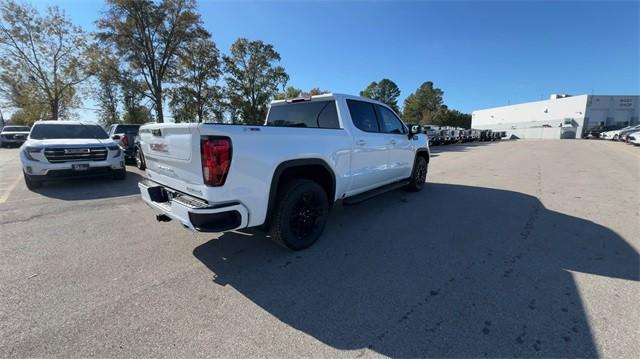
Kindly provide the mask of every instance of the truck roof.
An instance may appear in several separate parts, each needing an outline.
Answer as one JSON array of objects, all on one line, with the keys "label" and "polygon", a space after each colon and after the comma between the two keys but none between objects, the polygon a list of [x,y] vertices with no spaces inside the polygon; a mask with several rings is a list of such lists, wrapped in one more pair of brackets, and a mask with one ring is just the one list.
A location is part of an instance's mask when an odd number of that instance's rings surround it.
[{"label": "truck roof", "polygon": [[59,125],[99,125],[98,123],[94,122],[87,121],[71,120],[39,120],[34,123],[34,125],[38,124]]},{"label": "truck roof", "polygon": [[344,99],[351,99],[358,100],[380,104],[386,106],[388,106],[381,102],[365,97],[345,94],[337,93],[325,93],[327,94],[316,95],[309,97],[302,97],[290,98],[282,100],[275,100],[271,102],[271,105],[279,105],[292,102],[292,100],[306,100],[310,101],[319,100],[324,100],[337,99],[335,100]]}]

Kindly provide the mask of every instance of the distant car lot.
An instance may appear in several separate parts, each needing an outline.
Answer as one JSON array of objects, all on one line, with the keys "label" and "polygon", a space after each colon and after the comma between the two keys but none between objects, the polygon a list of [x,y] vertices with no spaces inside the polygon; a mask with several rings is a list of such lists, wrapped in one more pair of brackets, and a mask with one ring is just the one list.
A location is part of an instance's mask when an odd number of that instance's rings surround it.
[{"label": "distant car lot", "polygon": [[277,246],[256,231],[212,235],[190,233],[170,223],[158,224],[140,199],[136,184],[142,173],[130,165],[124,182],[97,179],[48,184],[34,192],[24,188],[16,149],[0,149],[0,321],[0,356],[114,356],[272,356],[276,357],[385,355],[396,357],[437,356],[579,356],[640,357],[638,251],[640,247],[637,192],[640,154],[636,148],[606,141],[504,141],[500,143],[473,143],[434,148],[427,187],[416,196],[393,191],[356,206],[335,208],[322,238],[311,249],[293,253]]}]

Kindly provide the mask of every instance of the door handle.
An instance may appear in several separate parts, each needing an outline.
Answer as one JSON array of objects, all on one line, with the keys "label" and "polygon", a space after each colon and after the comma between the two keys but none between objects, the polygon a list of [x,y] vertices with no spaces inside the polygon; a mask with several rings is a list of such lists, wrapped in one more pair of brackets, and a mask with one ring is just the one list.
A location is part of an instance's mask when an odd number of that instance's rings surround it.
[{"label": "door handle", "polygon": [[362,140],[358,140],[357,142],[356,140],[356,144],[360,146],[362,146],[366,144],[366,141]]},{"label": "door handle", "polygon": [[390,144],[395,145],[396,144],[396,140],[392,139],[390,142]]}]

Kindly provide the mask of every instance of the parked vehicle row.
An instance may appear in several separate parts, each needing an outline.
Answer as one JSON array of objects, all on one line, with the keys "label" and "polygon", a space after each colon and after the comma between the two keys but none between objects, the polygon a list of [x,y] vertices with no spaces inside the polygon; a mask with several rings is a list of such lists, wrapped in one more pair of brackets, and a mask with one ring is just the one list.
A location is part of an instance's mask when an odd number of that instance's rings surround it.
[{"label": "parked vehicle row", "polygon": [[393,110],[384,104],[367,98],[338,94],[324,95],[272,102],[263,126],[202,123],[151,123],[143,125],[115,124],[105,129],[93,122],[73,121],[37,121],[26,135],[20,153],[25,183],[29,189],[35,189],[45,181],[90,176],[110,176],[118,180],[126,177],[126,160],[135,160],[137,166],[146,171],[146,177],[139,184],[142,199],[156,212],[158,221],[175,220],[187,229],[205,232],[220,232],[258,226],[270,232],[272,238],[284,246],[296,250],[311,246],[321,235],[331,207],[338,201],[348,204],[359,202],[386,191],[402,187],[410,191],[420,191],[425,184],[430,156],[429,145],[479,141],[496,141],[505,136],[504,132],[452,127],[405,125]]},{"label": "parked vehicle row", "polygon": [[640,146],[640,131],[635,132],[631,133],[627,136],[627,142],[634,145],[639,146]]},{"label": "parked vehicle row", "polygon": [[630,143],[630,144],[639,145],[640,131],[640,124],[617,129],[608,131],[604,131],[599,133],[597,137],[593,136],[593,138],[597,138]]},{"label": "parked vehicle row", "polygon": [[458,127],[425,125],[421,127],[423,131],[428,137],[430,145],[443,145],[455,143],[460,143],[480,141],[497,141],[507,136],[505,131],[480,130],[478,129],[466,129]]}]

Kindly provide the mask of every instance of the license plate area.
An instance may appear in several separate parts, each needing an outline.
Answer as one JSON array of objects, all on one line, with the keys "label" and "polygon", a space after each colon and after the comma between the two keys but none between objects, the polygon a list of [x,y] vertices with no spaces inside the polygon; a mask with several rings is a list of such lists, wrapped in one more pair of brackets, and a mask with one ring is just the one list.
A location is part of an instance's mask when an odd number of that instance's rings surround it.
[{"label": "license plate area", "polygon": [[89,164],[72,164],[72,165],[71,169],[75,171],[85,171],[89,169]]},{"label": "license plate area", "polygon": [[160,186],[157,186],[148,188],[148,192],[151,200],[158,203],[166,203],[170,202],[175,195],[175,192],[172,191]]}]

